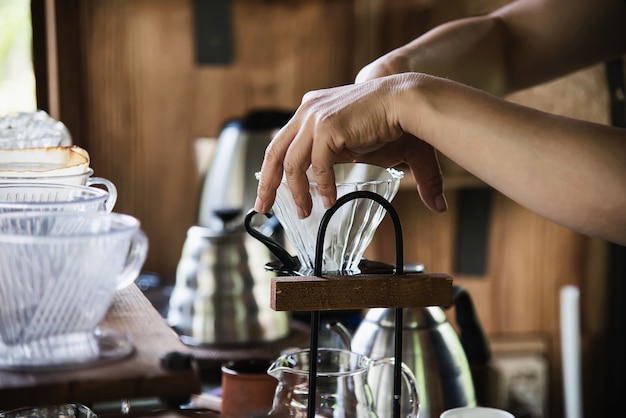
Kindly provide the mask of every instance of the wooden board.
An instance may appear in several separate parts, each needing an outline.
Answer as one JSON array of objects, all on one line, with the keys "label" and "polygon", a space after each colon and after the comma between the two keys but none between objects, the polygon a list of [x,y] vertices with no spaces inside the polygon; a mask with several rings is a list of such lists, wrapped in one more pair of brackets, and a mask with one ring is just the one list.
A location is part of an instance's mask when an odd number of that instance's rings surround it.
[{"label": "wooden board", "polygon": [[160,359],[165,353],[176,352],[188,353],[187,347],[179,339],[137,287],[134,284],[118,293],[101,327],[120,332],[131,333],[136,351],[128,358],[104,365],[74,370],[54,372],[14,372],[0,371],[0,410],[19,407],[68,403],[80,403],[88,405],[98,401],[102,401],[154,397],[158,397],[166,401],[189,398],[193,394],[200,393],[201,389],[199,376],[194,368],[180,371],[168,371],[160,366]]},{"label": "wooden board", "polygon": [[379,274],[347,276],[307,276],[277,277],[272,279],[270,296],[272,309],[282,311],[333,310],[379,308],[393,308],[439,306],[449,306],[452,301],[452,278],[444,274],[414,274],[393,275]]}]

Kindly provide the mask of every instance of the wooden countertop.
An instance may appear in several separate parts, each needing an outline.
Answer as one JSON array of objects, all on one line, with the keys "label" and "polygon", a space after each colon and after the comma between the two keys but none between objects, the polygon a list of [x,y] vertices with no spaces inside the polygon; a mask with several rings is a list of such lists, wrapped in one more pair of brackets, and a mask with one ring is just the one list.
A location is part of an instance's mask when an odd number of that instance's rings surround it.
[{"label": "wooden countertop", "polygon": [[180,400],[184,403],[192,395],[201,391],[200,377],[195,367],[184,370],[167,370],[161,366],[161,357],[168,353],[176,352],[189,353],[188,349],[166,323],[136,285],[132,285],[118,292],[101,327],[132,335],[135,352],[128,357],[111,363],[78,369],[53,372],[24,372],[0,371],[0,410],[25,406],[50,405],[69,403],[78,403],[89,405],[95,402],[112,400],[156,397],[168,401]]}]

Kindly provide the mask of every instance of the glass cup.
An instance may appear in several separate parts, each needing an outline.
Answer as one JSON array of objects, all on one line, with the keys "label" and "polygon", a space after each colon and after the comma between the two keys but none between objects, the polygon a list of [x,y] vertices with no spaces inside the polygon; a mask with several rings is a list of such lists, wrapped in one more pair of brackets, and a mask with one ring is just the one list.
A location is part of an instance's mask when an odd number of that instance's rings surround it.
[{"label": "glass cup", "polygon": [[[385,214],[384,208],[375,201],[367,199],[355,199],[343,205],[330,219],[324,240],[322,273],[356,274],[360,273],[359,264],[366,249]],[[278,187],[273,211],[284,229],[287,238],[295,249],[300,263],[299,273],[309,275],[314,269],[316,243],[318,231],[322,218],[326,211],[311,169],[306,172],[309,179],[309,189],[313,203],[310,216],[300,220],[297,215],[297,209],[285,178]],[[399,170],[361,163],[343,163],[334,165],[338,198],[355,191],[370,191],[378,194],[390,201],[395,197],[404,174]]]},{"label": "glass cup", "polygon": [[100,211],[111,212],[115,203],[108,192],[99,188],[79,185],[39,183],[0,183],[0,213],[29,211],[33,212],[68,211]]},{"label": "glass cup", "polygon": [[82,173],[65,175],[61,174],[44,176],[26,175],[21,175],[18,173],[8,173],[0,174],[0,184],[5,183],[43,183],[66,184],[73,184],[81,186],[99,186],[105,189],[109,194],[108,201],[113,208],[117,200],[117,188],[113,182],[102,177],[93,177],[93,169],[88,167],[86,171]]},{"label": "glass cup", "polygon": [[0,214],[0,293],[2,300],[0,307],[0,368],[13,370],[48,369],[81,365],[117,358],[130,354],[132,346],[127,335],[118,335],[97,328],[107,311],[117,290],[126,287],[137,278],[147,255],[148,241],[137,219],[126,214],[95,212],[19,212]]},{"label": "glass cup", "polygon": [[84,405],[80,404],[62,404],[64,405],[46,406],[36,407],[32,408],[28,407],[21,408],[5,411],[0,411],[0,418],[73,418],[97,418],[97,416],[91,409]]},{"label": "glass cup", "polygon": [[[383,414],[380,409],[387,406],[376,405],[368,378],[369,373],[373,368],[394,366],[395,360],[388,357],[373,359],[351,351],[342,349],[321,347],[317,352],[316,363],[315,418],[347,417],[362,418],[374,418],[388,416]],[[308,416],[309,391],[310,361],[310,349],[297,349],[292,351],[287,351],[274,361],[268,370],[268,374],[278,380],[270,416],[303,418]],[[402,364],[401,372],[403,381],[410,394],[405,404],[410,406],[409,418],[419,417],[419,399],[415,376],[406,364]],[[394,396],[391,386],[387,402],[391,404]]]}]

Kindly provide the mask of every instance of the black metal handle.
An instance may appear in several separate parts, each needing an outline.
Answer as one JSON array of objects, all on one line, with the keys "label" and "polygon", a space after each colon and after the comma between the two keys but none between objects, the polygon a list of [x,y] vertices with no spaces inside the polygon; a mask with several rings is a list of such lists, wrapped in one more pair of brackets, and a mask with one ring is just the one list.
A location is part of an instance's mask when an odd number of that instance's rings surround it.
[{"label": "black metal handle", "polygon": [[[396,247],[396,266],[393,274],[399,275],[404,273],[402,233],[399,216],[389,201],[378,194],[370,191],[355,191],[338,198],[336,204],[325,212],[321,220],[317,237],[315,258],[314,275],[320,277],[322,273],[323,249],[324,237],[331,218],[341,206],[352,200],[363,198],[373,200],[381,205],[390,216],[394,224]],[[394,355],[395,359],[394,370],[394,383],[393,418],[400,418],[401,409],[400,400],[401,395],[402,361],[402,347],[403,309],[398,307],[395,311],[394,338]],[[315,409],[317,354],[320,313],[314,310],[311,314],[311,338],[309,376],[308,417],[311,418],[315,416]]]},{"label": "black metal handle", "polygon": [[[298,261],[288,253],[286,249],[282,247],[279,243],[270,237],[262,233],[252,226],[251,222],[253,217],[258,213],[252,209],[247,214],[244,220],[244,224],[245,228],[249,234],[258,240],[268,248],[272,254],[274,254],[282,264],[282,267],[287,271],[292,271],[296,269],[298,265]],[[267,212],[264,216],[271,218],[273,215]]]},{"label": "black metal handle", "polygon": [[325,212],[321,220],[318,232],[315,256],[314,275],[319,277],[322,273],[323,249],[323,244],[327,228],[331,218],[341,206],[352,200],[363,198],[374,200],[386,209],[392,220],[394,225],[396,249],[396,261],[395,274],[404,274],[403,251],[403,244],[401,224],[397,213],[389,201],[380,195],[376,193],[368,191],[355,191],[338,198],[336,204]]},{"label": "black metal handle", "polygon": [[476,365],[481,366],[487,364],[491,356],[491,352],[489,343],[478,318],[471,298],[466,289],[462,287],[454,286],[452,300],[455,307],[455,318],[460,330],[460,340],[470,365]]}]

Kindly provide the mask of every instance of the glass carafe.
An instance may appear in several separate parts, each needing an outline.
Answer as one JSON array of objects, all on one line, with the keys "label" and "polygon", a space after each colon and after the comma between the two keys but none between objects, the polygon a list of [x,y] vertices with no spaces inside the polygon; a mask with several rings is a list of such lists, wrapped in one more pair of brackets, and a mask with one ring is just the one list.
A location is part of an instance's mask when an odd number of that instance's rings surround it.
[{"label": "glass carafe", "polygon": [[[372,367],[393,366],[394,358],[371,359],[368,357],[348,350],[333,348],[318,348],[316,367],[316,397],[315,418],[378,418],[368,379],[368,373]],[[270,416],[300,418],[307,418],[308,410],[309,364],[309,348],[285,353],[272,363],[267,372],[278,380],[278,383]],[[411,412],[409,417],[417,417],[419,404],[415,378],[410,370],[403,365],[402,370],[404,381],[410,390],[411,398],[404,402],[411,402]],[[389,382],[389,403],[393,403],[393,382]]]}]

